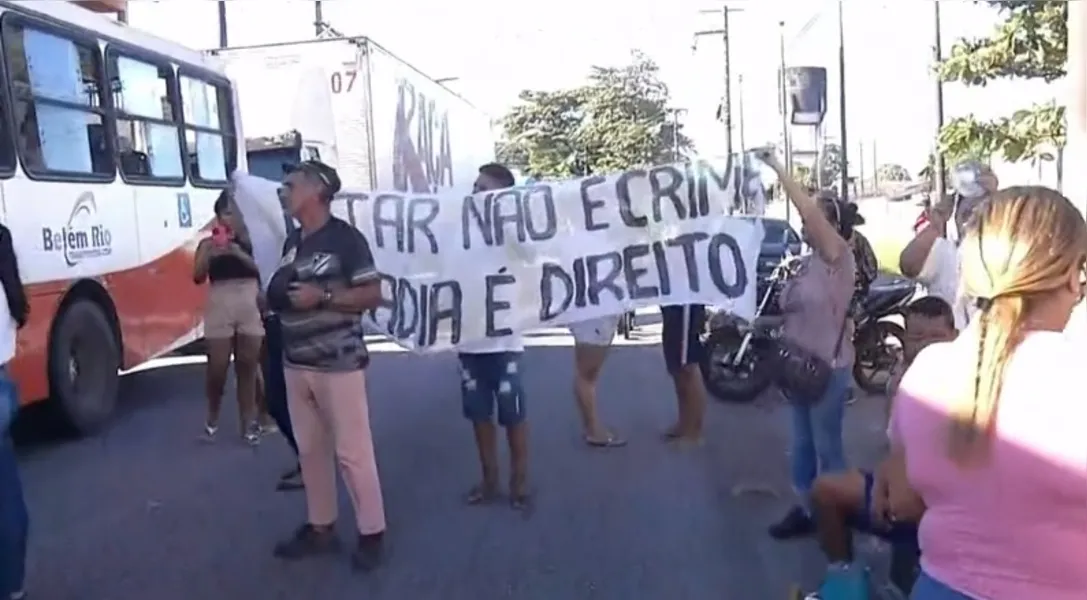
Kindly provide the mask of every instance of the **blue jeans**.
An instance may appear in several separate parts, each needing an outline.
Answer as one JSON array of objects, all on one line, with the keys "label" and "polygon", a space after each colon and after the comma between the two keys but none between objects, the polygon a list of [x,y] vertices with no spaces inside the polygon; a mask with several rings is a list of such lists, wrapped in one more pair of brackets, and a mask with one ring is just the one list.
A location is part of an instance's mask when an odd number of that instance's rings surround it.
[{"label": "blue jeans", "polygon": [[23,589],[25,572],[25,563],[29,523],[29,519],[14,449],[10,437],[5,434],[0,442],[0,598],[6,599],[11,595]]},{"label": "blue jeans", "polygon": [[815,401],[790,401],[792,421],[791,475],[793,487],[806,504],[812,485],[818,474],[842,471],[846,468],[843,443],[843,422],[845,406],[852,383],[851,368],[841,368],[834,371],[824,395]]},{"label": "blue jeans", "polygon": [[926,574],[922,571],[912,590],[910,597],[911,600],[973,600],[971,597],[956,591]]},{"label": "blue jeans", "polygon": [[524,391],[519,370],[521,352],[496,352],[494,353],[468,354],[464,353],[459,354],[461,370],[462,408],[464,416],[474,423],[493,422],[497,408],[497,422],[504,427],[513,427],[525,421]]},{"label": "blue jeans", "polygon": [[283,349],[282,328],[278,317],[273,314],[264,318],[266,357],[262,365],[267,407],[269,414],[282,434],[297,455],[298,449],[294,436],[288,409],[286,387],[283,362]]}]

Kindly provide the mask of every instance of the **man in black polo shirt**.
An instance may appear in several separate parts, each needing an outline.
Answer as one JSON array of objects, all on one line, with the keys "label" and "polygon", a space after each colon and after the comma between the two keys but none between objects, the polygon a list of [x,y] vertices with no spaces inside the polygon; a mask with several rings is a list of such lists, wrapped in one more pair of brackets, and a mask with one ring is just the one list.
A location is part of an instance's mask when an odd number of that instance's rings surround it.
[{"label": "man in black polo shirt", "polygon": [[352,565],[367,572],[380,565],[386,524],[369,420],[364,371],[369,362],[361,320],[362,313],[380,302],[379,276],[366,239],[349,223],[331,216],[330,204],[341,183],[334,169],[317,161],[306,161],[287,177],[283,185],[288,204],[300,227],[288,236],[281,265],[270,281],[267,297],[270,307],[280,315],[288,406],[297,444],[308,509],[308,520],[291,538],[275,546],[275,556],[293,560],[338,549],[334,528],[338,505],[334,457],[339,463],[354,506],[359,538],[352,556]]}]

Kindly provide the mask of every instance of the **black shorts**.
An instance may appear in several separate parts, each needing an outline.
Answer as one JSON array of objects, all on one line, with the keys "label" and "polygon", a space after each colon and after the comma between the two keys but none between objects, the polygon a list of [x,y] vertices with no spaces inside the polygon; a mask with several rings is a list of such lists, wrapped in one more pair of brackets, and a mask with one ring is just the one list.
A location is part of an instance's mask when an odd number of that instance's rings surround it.
[{"label": "black shorts", "polygon": [[852,528],[864,533],[876,536],[896,546],[900,546],[905,549],[916,550],[919,554],[918,527],[917,523],[901,521],[892,523],[885,527],[876,526],[872,518],[872,495],[874,484],[874,472],[861,470],[865,482],[864,495],[864,503],[861,511],[851,516],[848,523]]},{"label": "black shorts", "polygon": [[706,311],[704,305],[674,305],[661,307],[662,327],[662,348],[669,373],[675,374],[684,367],[701,362],[704,350],[701,338],[706,320]]}]

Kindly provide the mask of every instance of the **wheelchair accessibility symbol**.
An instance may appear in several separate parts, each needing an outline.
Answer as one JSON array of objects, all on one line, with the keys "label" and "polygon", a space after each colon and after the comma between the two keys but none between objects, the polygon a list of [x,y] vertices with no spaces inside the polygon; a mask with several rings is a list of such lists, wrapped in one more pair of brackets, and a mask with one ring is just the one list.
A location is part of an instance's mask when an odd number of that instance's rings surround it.
[{"label": "wheelchair accessibility symbol", "polygon": [[182,228],[192,228],[192,220],[190,199],[188,193],[178,193],[177,198],[178,226]]}]

